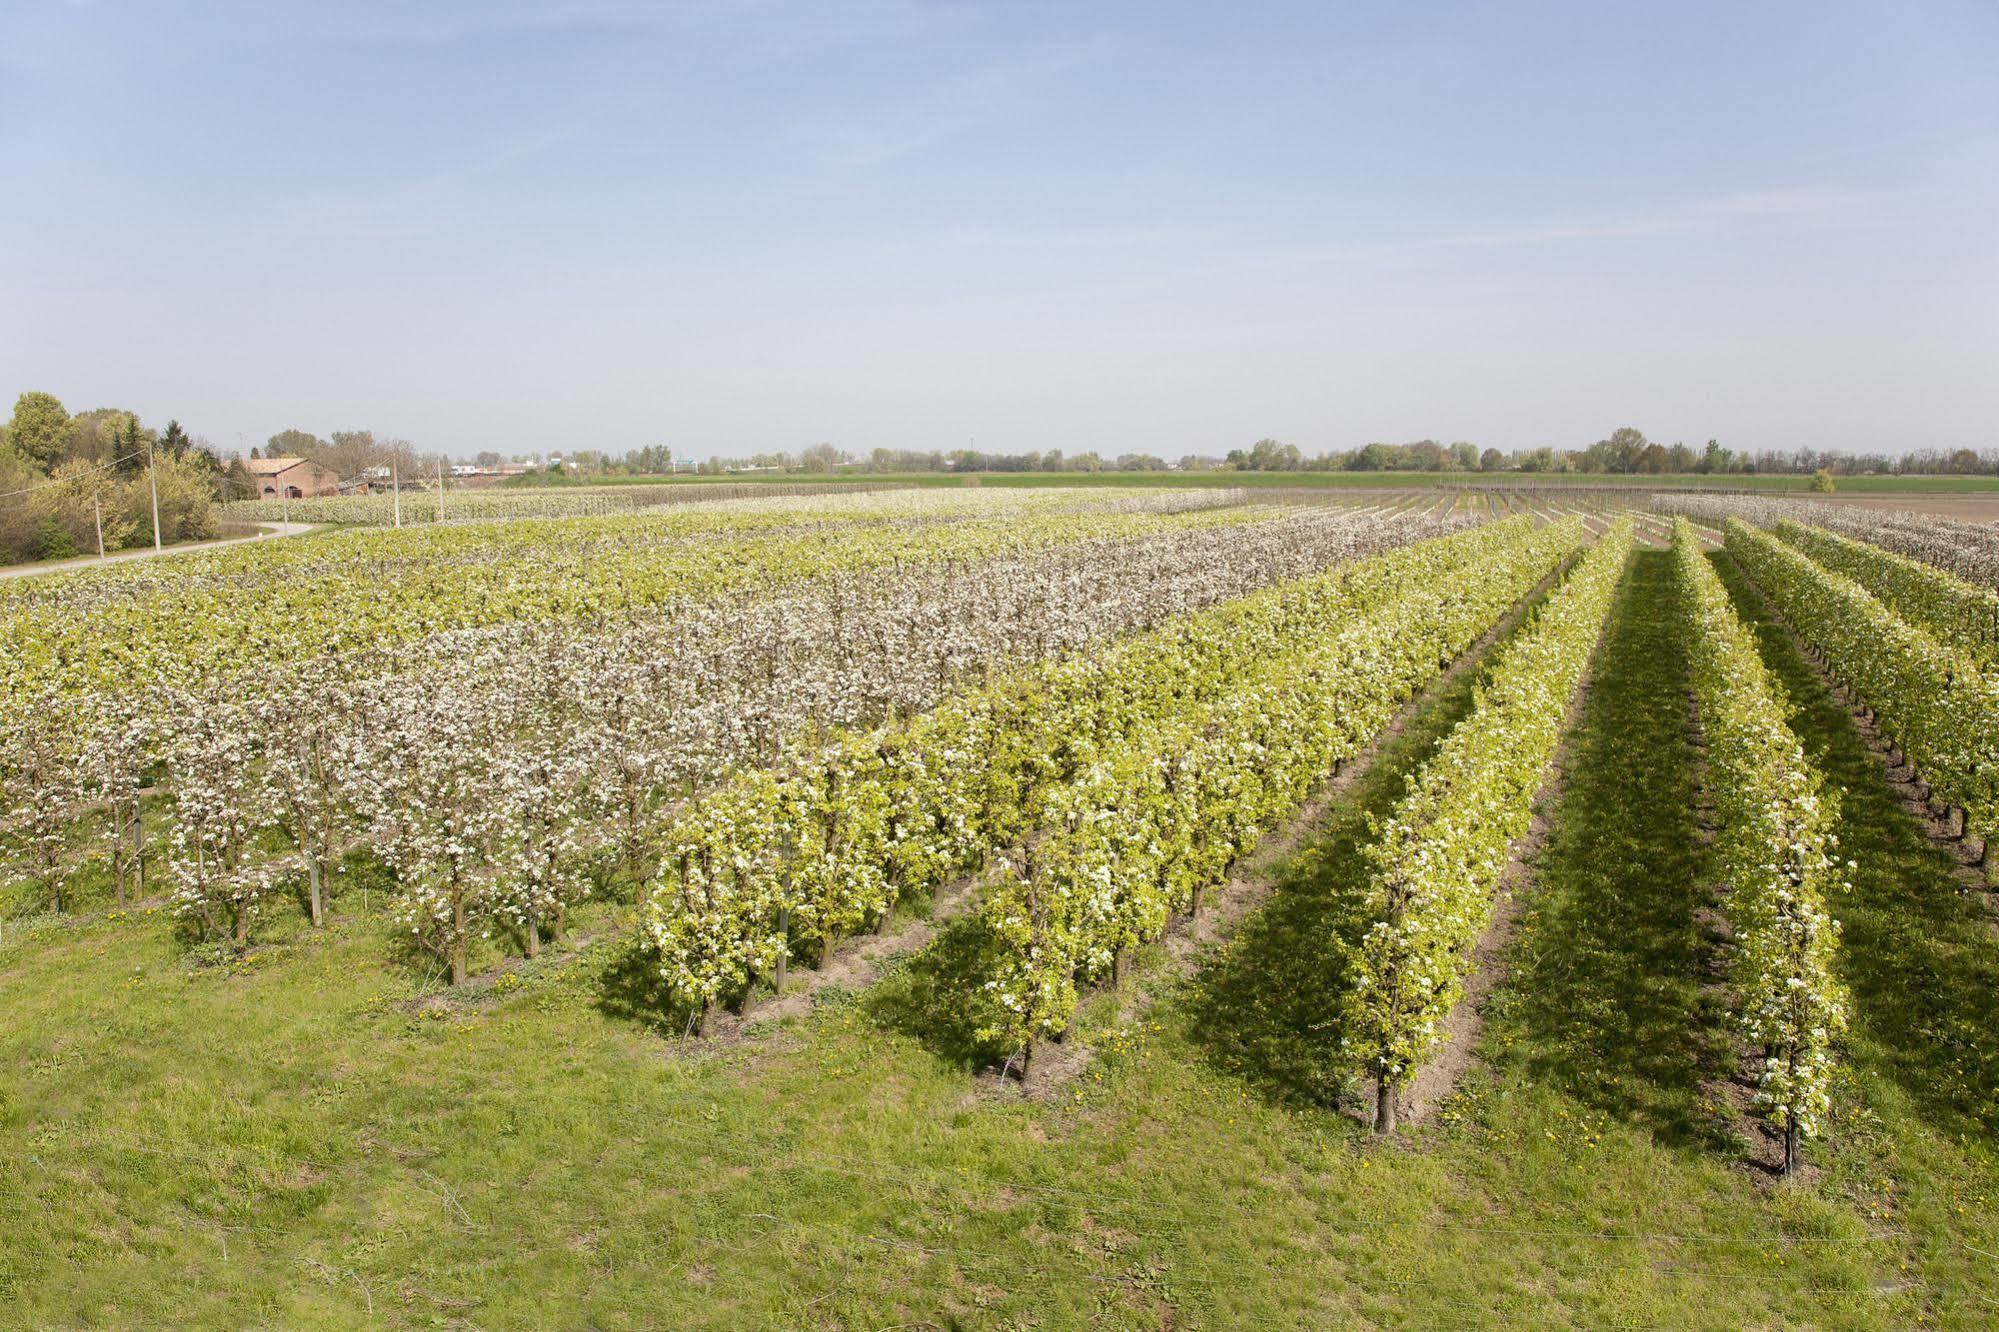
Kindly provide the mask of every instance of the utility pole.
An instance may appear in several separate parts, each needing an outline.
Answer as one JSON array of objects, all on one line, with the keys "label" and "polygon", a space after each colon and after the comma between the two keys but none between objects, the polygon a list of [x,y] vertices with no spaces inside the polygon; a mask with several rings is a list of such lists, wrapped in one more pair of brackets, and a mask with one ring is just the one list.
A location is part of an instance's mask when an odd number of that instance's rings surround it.
[{"label": "utility pole", "polygon": [[391,470],[392,474],[392,501],[394,526],[399,529],[402,525],[400,506],[400,493],[398,460],[392,456]]},{"label": "utility pole", "polygon": [[96,538],[98,553],[101,560],[104,556],[105,552],[101,516],[101,502],[99,494],[93,489],[93,512],[96,531]]},{"label": "utility pole", "polygon": [[442,469],[442,455],[440,454],[436,462],[437,494],[436,512],[434,521],[442,523],[443,516],[444,484]]},{"label": "utility pole", "polygon": [[157,487],[156,458],[156,444],[148,443],[148,468],[154,543],[156,553],[160,552],[163,546],[160,524]]}]

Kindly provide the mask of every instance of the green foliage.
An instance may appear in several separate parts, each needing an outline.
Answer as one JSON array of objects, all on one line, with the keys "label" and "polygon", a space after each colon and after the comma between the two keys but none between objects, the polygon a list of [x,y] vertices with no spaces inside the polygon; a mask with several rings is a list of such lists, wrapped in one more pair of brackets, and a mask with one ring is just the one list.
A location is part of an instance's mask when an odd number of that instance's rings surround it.
[{"label": "green foliage", "polygon": [[[1327,599],[1254,656],[1220,663],[1225,684],[1206,705],[1187,707],[1165,726],[1137,731],[1102,749],[1075,779],[1050,791],[1031,826],[1050,830],[1026,852],[1026,873],[1001,878],[981,904],[981,916],[1002,945],[998,972],[986,985],[1010,1015],[988,1033],[1009,1050],[1065,1029],[1075,1006],[1077,985],[1112,977],[1118,959],[1161,934],[1173,913],[1191,909],[1325,778],[1377,736],[1401,704],[1469,645],[1574,549],[1582,533],[1568,525],[1500,541],[1488,536],[1475,579],[1454,559],[1406,560],[1395,578],[1351,587],[1347,599]],[[1174,668],[1158,674],[1184,682],[1188,672]]]},{"label": "green foliage", "polygon": [[1967,825],[1981,835],[1999,835],[1999,678],[1982,672],[1972,660],[1900,617],[1853,579],[1825,567],[1776,537],[1730,518],[1726,525],[1728,551],[1810,644],[1824,655],[1829,669],[1878,715],[1885,732],[1903,748],[1940,799],[1963,810]]},{"label": "green foliage", "polygon": [[34,553],[36,558],[47,559],[59,559],[72,557],[80,553],[75,540],[59,521],[53,517],[44,516],[37,525],[34,537]]},{"label": "green foliage", "polygon": [[10,449],[45,472],[53,467],[60,457],[70,419],[62,403],[51,394],[31,391],[20,394],[7,429],[7,441]]},{"label": "green foliage", "polygon": [[1385,1109],[1378,1128],[1392,1126],[1392,1090],[1432,1053],[1472,965],[1474,946],[1491,918],[1495,891],[1513,845],[1527,830],[1535,798],[1559,743],[1573,693],[1589,663],[1632,548],[1629,521],[1620,521],[1588,553],[1492,667],[1471,714],[1444,739],[1384,824],[1372,852],[1365,914],[1374,923],[1353,947],[1348,967],[1352,985],[1341,1007],[1346,1050],[1377,1080]]},{"label": "green foliage", "polygon": [[1692,684],[1707,752],[1707,790],[1716,812],[1718,872],[1727,892],[1723,903],[1737,941],[1730,977],[1739,1000],[1741,1034],[1756,1053],[1759,1112],[1807,1137],[1821,1133],[1832,1107],[1836,1045],[1848,1026],[1849,997],[1835,970],[1840,926],[1829,916],[1828,901],[1847,892],[1837,854],[1838,808],[1789,727],[1787,701],[1761,660],[1755,638],[1737,617],[1690,524],[1682,518],[1676,525],[1673,550],[1689,640]]},{"label": "green foliage", "polygon": [[[1254,843],[1258,827],[1325,755],[1310,747],[1253,777],[1229,753],[1271,747],[1270,736],[1247,728],[1293,720],[1276,688],[1332,690],[1312,713],[1334,752],[1377,723],[1382,697],[1406,696],[1410,678],[1448,657],[1438,641],[1461,643],[1467,611],[1481,629],[1579,539],[1574,523],[1538,532],[1523,519],[1401,550],[1189,616],[1099,653],[1041,664],[870,737],[842,737],[780,779],[753,773],[688,808],[669,835],[670,855],[646,910],[662,973],[679,1002],[697,1007],[737,993],[786,946],[781,911],[792,939],[807,942],[979,868],[1041,829],[1063,828],[1023,878],[1009,871],[992,887],[985,918],[1007,951],[993,988],[1015,1017],[1001,1042],[1060,1031],[1070,1007],[1075,974],[1097,977],[1116,949],[1155,931],[1167,901],[1180,902]],[[1160,844],[1184,849],[1132,861],[1122,890],[1085,924],[1079,882],[1102,874],[1107,848],[1080,830],[1088,823],[1146,839],[1157,816]],[[1404,617],[1384,643],[1357,629],[1342,643],[1350,618],[1369,626],[1384,605],[1399,605]],[[1199,749],[1171,766],[1183,776],[1169,796],[1159,755],[1186,739]],[[1421,615],[1402,602],[1414,587],[1435,588]],[[1169,810],[1193,812],[1206,827],[1185,828]],[[1341,690],[1352,691],[1353,716],[1340,719]],[[831,808],[843,810],[838,828],[817,827]]]},{"label": "green foliage", "polygon": [[1970,657],[1985,669],[1999,666],[1999,591],[1972,584],[1928,563],[1820,528],[1784,519],[1774,529],[1781,538],[1820,563],[1854,580],[1894,613]]}]

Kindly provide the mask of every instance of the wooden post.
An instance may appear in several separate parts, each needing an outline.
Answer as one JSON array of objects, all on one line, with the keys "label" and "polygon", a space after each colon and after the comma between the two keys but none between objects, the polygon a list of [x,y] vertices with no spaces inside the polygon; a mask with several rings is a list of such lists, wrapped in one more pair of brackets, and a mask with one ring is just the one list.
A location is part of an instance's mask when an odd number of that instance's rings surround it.
[{"label": "wooden post", "polygon": [[96,533],[97,552],[100,559],[104,557],[105,551],[101,515],[101,502],[99,494],[93,491],[93,511]]},{"label": "wooden post", "polygon": [[142,794],[135,789],[135,793],[132,810],[131,830],[136,867],[136,881],[137,893],[142,899],[145,895],[145,861],[142,816]]},{"label": "wooden post", "polygon": [[149,444],[148,453],[148,473],[151,498],[151,509],[155,552],[159,552],[163,546],[160,524],[156,471],[156,458],[153,447]]},{"label": "wooden post", "polygon": [[392,498],[393,526],[399,529],[402,525],[400,506],[400,495],[398,461],[392,456],[391,470],[392,474]]}]

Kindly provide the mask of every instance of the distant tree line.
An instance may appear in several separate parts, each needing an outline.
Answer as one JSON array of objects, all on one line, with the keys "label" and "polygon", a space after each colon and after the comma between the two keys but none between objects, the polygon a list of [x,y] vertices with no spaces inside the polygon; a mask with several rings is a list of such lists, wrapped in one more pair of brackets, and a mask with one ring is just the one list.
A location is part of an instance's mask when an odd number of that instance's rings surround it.
[{"label": "distant tree line", "polygon": [[[249,455],[251,459],[302,458],[321,464],[349,483],[379,469],[390,471],[407,484],[420,484],[440,463],[448,469],[450,461],[439,454],[420,454],[408,440],[378,435],[370,429],[334,431],[325,438],[292,427],[270,436],[262,449],[253,446]],[[249,487],[248,474],[242,471],[241,486]]]},{"label": "distant tree line", "polygon": [[1123,472],[1166,471],[1514,473],[1711,475],[1798,474],[1999,475],[1999,449],[1919,450],[1903,456],[1810,449],[1734,451],[1711,439],[1701,447],[1652,441],[1634,427],[1621,427],[1603,439],[1578,449],[1537,448],[1507,452],[1462,441],[1445,444],[1431,438],[1405,443],[1372,442],[1355,449],[1307,456],[1294,446],[1268,437],[1220,456],[1185,455],[1172,464],[1150,453],[1128,452],[1107,459],[1095,451],[1066,455],[1060,450],[1007,454],[968,449],[919,451],[877,448],[863,455],[822,443],[799,452],[758,452],[745,461],[714,457],[692,469],[705,474],[759,470],[798,472]]}]

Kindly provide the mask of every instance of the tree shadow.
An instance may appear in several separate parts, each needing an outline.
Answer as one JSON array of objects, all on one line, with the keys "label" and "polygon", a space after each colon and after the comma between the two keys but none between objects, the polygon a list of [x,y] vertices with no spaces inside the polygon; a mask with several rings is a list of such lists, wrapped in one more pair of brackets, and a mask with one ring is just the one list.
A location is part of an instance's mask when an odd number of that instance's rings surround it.
[{"label": "tree shadow", "polygon": [[1348,983],[1344,944],[1358,938],[1366,923],[1361,908],[1366,875],[1362,852],[1372,839],[1371,819],[1391,807],[1416,756],[1405,764],[1377,764],[1324,827],[1321,840],[1286,866],[1267,905],[1242,925],[1229,945],[1195,980],[1187,1004],[1190,1034],[1211,1067],[1244,1081],[1274,1104],[1301,1109],[1332,1105],[1351,1078],[1351,1060],[1341,1050],[1337,1008]]},{"label": "tree shadow", "polygon": [[1703,1093],[1703,1083],[1727,1076],[1730,1064],[1720,992],[1703,986],[1708,955],[1697,913],[1707,899],[1707,855],[1696,824],[1696,752],[1690,733],[1689,683],[1670,552],[1640,550],[1613,605],[1587,697],[1569,741],[1561,793],[1549,815],[1549,834],[1535,861],[1507,962],[1509,978],[1488,1007],[1487,1052],[1607,1113],[1645,1126],[1662,1141],[1720,1143],[1728,1119]]},{"label": "tree shadow", "polygon": [[1923,1110],[1934,1128],[1949,1133],[1989,1134],[1999,1127],[1999,947],[1978,894],[1961,890],[1950,853],[1933,842],[1884,778],[1880,761],[1733,560],[1720,553],[1713,560],[1743,619],[1758,633],[1765,662],[1789,690],[1795,711],[1793,726],[1828,782],[1841,788],[1840,853],[1858,862],[1848,889],[1831,904],[1842,926],[1840,969],[1854,996],[1853,1050],[1857,1062],[1875,1064]]},{"label": "tree shadow", "polygon": [[595,987],[595,1006],[600,1013],[615,1020],[632,1023],[665,1036],[676,1037],[686,1033],[691,1015],[686,1005],[674,1001],[649,953],[639,940],[632,939],[611,950]]},{"label": "tree shadow", "polygon": [[1001,1009],[982,987],[994,969],[995,943],[975,912],[951,921],[928,946],[909,956],[891,961],[884,973],[861,997],[862,1010],[877,1024],[913,1038],[945,1062],[970,1070],[997,1062],[1005,1053],[977,1035],[981,1028],[998,1023]]},{"label": "tree shadow", "polygon": [[1352,1060],[1342,1051],[1338,1007],[1348,985],[1345,946],[1364,931],[1365,848],[1374,840],[1374,821],[1386,815],[1438,740],[1469,712],[1479,671],[1465,672],[1420,704],[1393,740],[1382,747],[1356,782],[1329,808],[1310,844],[1278,869],[1274,891],[1263,908],[1241,923],[1229,944],[1194,979],[1186,1003],[1190,1035],[1209,1065],[1250,1085],[1273,1103],[1301,1109],[1333,1105],[1352,1077]]}]

